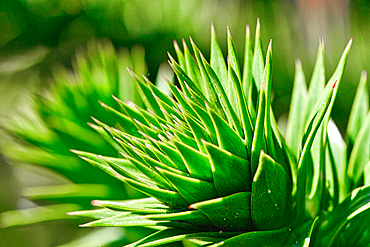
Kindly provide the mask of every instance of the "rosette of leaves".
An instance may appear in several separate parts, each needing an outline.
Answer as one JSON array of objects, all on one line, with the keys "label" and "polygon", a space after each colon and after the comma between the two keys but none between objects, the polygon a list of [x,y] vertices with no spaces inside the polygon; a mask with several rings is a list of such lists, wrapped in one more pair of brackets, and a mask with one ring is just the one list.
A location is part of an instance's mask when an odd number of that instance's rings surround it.
[{"label": "rosette of leaves", "polygon": [[175,43],[178,62],[170,55],[169,62],[177,77],[177,85],[167,82],[174,98],[166,96],[146,78],[137,76],[131,71],[146,108],[135,107],[116,98],[124,113],[105,106],[117,119],[124,131],[95,120],[115,142],[121,158],[113,160],[108,157],[80,151],[73,151],[86,161],[151,197],[145,199],[122,201],[93,200],[92,204],[103,208],[69,213],[96,219],[82,227],[137,226],[152,228],[159,231],[127,246],[158,246],[168,244],[174,245],[186,240],[201,246],[354,246],[366,246],[370,244],[369,226],[358,218],[368,217],[370,187],[366,186],[369,160],[369,117],[363,118],[368,111],[368,99],[363,78],[350,120],[347,147],[330,119],[330,115],[352,41],[348,43],[333,75],[325,85],[324,44],[320,43],[317,62],[308,91],[299,61],[285,140],[277,125],[271,104],[272,64],[272,41],[263,57],[259,26],[258,22],[253,46],[247,25],[243,71],[239,66],[239,61],[229,29],[226,62],[217,41],[216,34],[212,28],[210,61],[206,60],[194,42],[190,40],[193,54],[184,40],[182,49]]},{"label": "rosette of leaves", "polygon": [[91,208],[91,200],[97,196],[102,199],[114,198],[119,199],[135,198],[143,195],[124,186],[121,182],[81,160],[69,151],[71,147],[91,152],[100,152],[113,157],[119,155],[112,142],[96,132],[103,132],[102,128],[93,124],[88,125],[92,115],[105,119],[112,125],[118,125],[115,119],[99,104],[99,100],[103,100],[116,109],[120,109],[119,104],[115,105],[111,95],[115,95],[142,105],[141,101],[132,79],[126,69],[127,66],[133,66],[144,74],[146,70],[143,47],[133,47],[130,51],[126,48],[116,51],[110,42],[91,41],[88,45],[86,50],[79,50],[76,54],[76,58],[72,63],[74,69],[71,71],[61,66],[54,68],[53,82],[50,88],[33,95],[32,104],[19,114],[4,123],[6,130],[14,139],[2,146],[2,152],[10,159],[19,163],[45,168],[62,178],[58,185],[51,185],[24,188],[23,196],[40,206],[28,210],[29,217],[24,216],[26,212],[20,211],[5,212],[1,216],[2,227],[23,225],[45,221],[61,219],[66,219],[65,213],[69,211]]}]

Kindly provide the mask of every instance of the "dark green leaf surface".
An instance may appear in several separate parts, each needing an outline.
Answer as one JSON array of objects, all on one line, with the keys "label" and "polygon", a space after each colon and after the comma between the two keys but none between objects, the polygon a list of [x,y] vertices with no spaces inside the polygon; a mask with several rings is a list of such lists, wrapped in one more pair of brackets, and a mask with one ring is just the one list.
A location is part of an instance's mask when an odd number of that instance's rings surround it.
[{"label": "dark green leaf surface", "polygon": [[207,156],[204,154],[180,142],[174,141],[174,143],[182,158],[190,175],[194,178],[195,178],[206,181],[212,181],[211,165],[209,160]]},{"label": "dark green leaf surface", "polygon": [[209,108],[208,111],[210,115],[214,125],[214,127],[216,130],[217,138],[219,147],[234,154],[239,157],[246,159],[247,159],[247,150],[246,145],[239,135],[215,112]]},{"label": "dark green leaf surface", "polygon": [[292,211],[290,202],[291,198],[292,185],[288,176],[283,168],[277,163],[272,160],[269,156],[262,152],[260,158],[259,166],[253,180],[252,186],[251,203],[251,207],[253,222],[258,230],[267,230],[278,229],[289,224],[290,215]]},{"label": "dark green leaf surface", "polygon": [[250,209],[251,197],[251,192],[239,192],[241,193],[231,194],[228,196],[201,202],[190,205],[190,208],[198,209],[204,213],[210,219],[213,224],[223,230],[244,231],[252,229],[253,225]]},{"label": "dark green leaf surface", "polygon": [[216,190],[219,196],[224,196],[232,194],[237,192],[250,191],[251,183],[250,166],[250,162],[220,148],[214,145],[209,143],[205,143],[206,150],[210,158],[213,176],[213,181]]},{"label": "dark green leaf surface", "polygon": [[212,183],[193,178],[187,177],[182,176],[162,169],[157,168],[176,188],[177,190],[190,204],[205,200],[212,199],[217,197],[217,193]]},{"label": "dark green leaf surface", "polygon": [[234,237],[228,239],[217,244],[211,245],[211,247],[215,247],[222,246],[226,247],[243,246],[267,247],[279,247],[286,246],[286,242],[290,234],[290,232],[285,228],[271,231],[256,231],[244,233]]}]

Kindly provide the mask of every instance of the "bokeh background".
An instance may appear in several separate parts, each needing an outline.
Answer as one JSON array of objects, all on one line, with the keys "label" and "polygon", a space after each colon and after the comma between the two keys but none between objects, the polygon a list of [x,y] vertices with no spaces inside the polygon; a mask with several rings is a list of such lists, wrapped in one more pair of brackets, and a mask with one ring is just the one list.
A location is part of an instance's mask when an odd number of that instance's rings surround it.
[{"label": "bokeh background", "polygon": [[[42,91],[51,86],[53,69],[60,64],[71,70],[75,52],[85,48],[87,44],[93,40],[110,40],[117,50],[124,47],[130,48],[140,46],[144,48],[149,80],[155,81],[159,67],[168,60],[167,51],[174,55],[173,41],[190,36],[207,57],[209,51],[210,31],[211,22],[215,26],[220,44],[225,52],[226,42],[226,26],[230,27],[242,63],[246,23],[254,30],[256,26],[256,20],[260,17],[263,48],[265,52],[269,39],[273,40],[274,73],[273,84],[273,106],[278,119],[288,113],[294,74],[295,59],[301,59],[308,83],[313,69],[320,37],[324,38],[325,44],[327,81],[333,72],[343,50],[349,39],[353,37],[354,41],[337,99],[333,111],[333,117],[343,134],[346,127],[349,112],[361,71],[365,70],[370,71],[370,2],[363,0],[283,0],[279,1],[267,0],[248,1],[244,0],[155,0],[14,0],[0,0],[0,119],[10,118],[24,107],[31,94]],[[57,184],[61,182],[52,174],[36,168],[17,163],[4,157],[0,149],[0,212],[31,207],[20,196],[27,186]],[[57,246],[70,241],[77,236],[76,221],[61,220],[34,224],[26,226],[0,229],[0,246]],[[1,128],[0,133],[0,148],[7,137]]]}]

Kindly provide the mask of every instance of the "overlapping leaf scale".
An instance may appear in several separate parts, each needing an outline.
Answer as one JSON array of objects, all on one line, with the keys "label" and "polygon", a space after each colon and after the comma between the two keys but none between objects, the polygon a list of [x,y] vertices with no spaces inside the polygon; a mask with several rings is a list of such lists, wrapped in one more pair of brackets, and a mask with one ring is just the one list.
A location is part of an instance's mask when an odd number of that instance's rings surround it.
[{"label": "overlapping leaf scale", "polygon": [[209,159],[206,154],[203,153],[193,148],[186,145],[181,142],[175,141],[171,141],[175,144],[176,148],[179,152],[190,175],[195,178],[201,179],[207,181],[212,181],[212,178],[211,167]]},{"label": "overlapping leaf scale", "polygon": [[205,147],[210,160],[211,168],[212,168],[213,180],[218,196],[224,196],[232,194],[238,192],[250,191],[251,185],[250,163],[249,161],[210,143],[205,143]]},{"label": "overlapping leaf scale", "polygon": [[190,208],[199,210],[205,214],[209,218],[213,225],[224,231],[247,231],[253,229],[253,225],[250,208],[251,202],[251,192],[241,192],[239,193],[231,194],[214,199],[197,203],[190,205]]},{"label": "overlapping leaf scale", "polygon": [[292,210],[291,197],[292,185],[289,177],[286,173],[284,169],[269,156],[262,151],[260,158],[259,165],[253,180],[251,198],[251,206],[252,216],[255,227],[259,230],[274,230],[289,225],[291,217]]}]

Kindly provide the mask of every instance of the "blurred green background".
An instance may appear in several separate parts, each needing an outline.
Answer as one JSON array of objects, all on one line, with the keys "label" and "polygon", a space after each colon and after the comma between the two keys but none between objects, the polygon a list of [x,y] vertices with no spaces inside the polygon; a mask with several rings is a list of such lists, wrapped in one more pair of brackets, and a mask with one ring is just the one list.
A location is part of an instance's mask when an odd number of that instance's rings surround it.
[{"label": "blurred green background", "polygon": [[[320,37],[324,37],[326,54],[327,76],[331,75],[348,40],[353,37],[354,41],[332,116],[343,133],[360,74],[362,70],[370,71],[370,2],[362,0],[328,0],[324,1],[312,0],[285,0],[280,1],[262,0],[254,1],[232,0],[205,0],[201,1],[151,0],[2,0],[0,4],[0,119],[8,119],[25,107],[31,94],[42,91],[53,83],[52,70],[60,63],[71,70],[75,52],[85,48],[87,43],[93,40],[110,40],[116,48],[140,46],[144,47],[149,79],[154,81],[160,66],[168,60],[167,51],[174,55],[173,41],[191,36],[201,50],[207,55],[209,51],[210,31],[211,22],[215,26],[221,47],[226,51],[226,26],[230,27],[242,63],[246,23],[251,25],[251,30],[255,29],[257,17],[260,17],[263,47],[265,51],[269,40],[273,39],[274,74],[273,85],[274,94],[273,105],[277,118],[288,113],[294,73],[295,58],[301,59],[308,83],[314,64]],[[50,173],[14,162],[3,157],[0,149],[0,212],[31,207],[20,196],[25,187],[63,183]],[[0,229],[0,246],[57,246],[76,238],[78,221],[62,221],[39,223],[23,227]],[[0,128],[0,143],[8,138]]]}]

